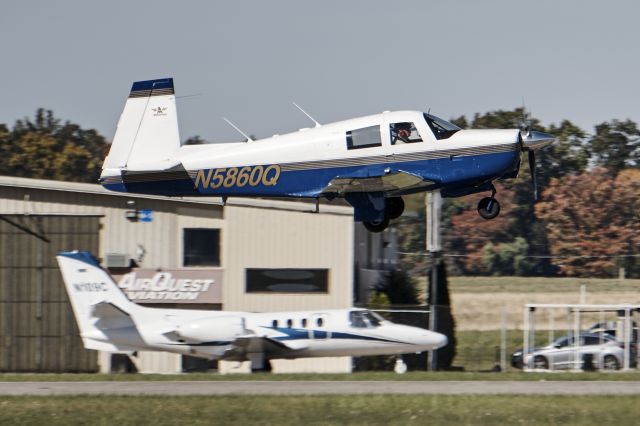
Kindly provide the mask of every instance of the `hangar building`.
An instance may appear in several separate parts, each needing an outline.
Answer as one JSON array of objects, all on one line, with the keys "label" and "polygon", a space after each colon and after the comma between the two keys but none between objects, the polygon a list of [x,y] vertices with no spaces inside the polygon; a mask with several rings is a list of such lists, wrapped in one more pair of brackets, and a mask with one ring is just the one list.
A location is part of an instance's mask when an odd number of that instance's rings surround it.
[{"label": "hangar building", "polygon": [[[100,185],[8,177],[0,177],[0,371],[110,371],[112,357],[83,349],[55,259],[56,252],[75,249],[92,251],[109,268],[131,299],[138,303],[170,307],[249,311],[316,310],[350,307],[358,297],[354,287],[354,248],[354,228],[351,207],[321,204],[319,214],[312,214],[316,205],[300,202],[257,199],[229,199],[224,206],[220,199],[157,197],[107,192]],[[343,357],[281,361],[274,362],[274,371],[351,371],[351,359]],[[173,354],[145,352],[135,357],[135,366],[142,372],[178,372],[187,369],[190,361]],[[194,277],[208,280],[209,284],[198,289],[158,289],[149,286],[158,272],[167,272],[176,277]],[[301,272],[309,281],[306,285],[270,286],[265,277],[277,275],[286,280],[287,271]],[[365,267],[380,269],[371,260],[365,260]],[[237,367],[220,365],[220,369]]]}]

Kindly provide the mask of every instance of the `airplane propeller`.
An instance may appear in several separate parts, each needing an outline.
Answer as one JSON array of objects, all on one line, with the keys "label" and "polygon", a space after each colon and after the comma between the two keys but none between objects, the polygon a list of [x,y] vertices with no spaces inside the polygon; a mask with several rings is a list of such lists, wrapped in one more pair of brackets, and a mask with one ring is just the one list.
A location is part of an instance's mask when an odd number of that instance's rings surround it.
[{"label": "airplane propeller", "polygon": [[555,137],[549,134],[537,131],[532,131],[529,128],[525,131],[521,131],[521,135],[522,151],[528,152],[528,158],[534,195],[534,201],[538,201],[539,197],[537,185],[536,168],[536,162],[535,151],[548,145],[554,141]]},{"label": "airplane propeller", "polygon": [[537,182],[536,173],[536,166],[535,151],[529,151],[528,154],[529,165],[531,176],[534,195],[534,201],[538,201],[539,197],[538,196]]}]

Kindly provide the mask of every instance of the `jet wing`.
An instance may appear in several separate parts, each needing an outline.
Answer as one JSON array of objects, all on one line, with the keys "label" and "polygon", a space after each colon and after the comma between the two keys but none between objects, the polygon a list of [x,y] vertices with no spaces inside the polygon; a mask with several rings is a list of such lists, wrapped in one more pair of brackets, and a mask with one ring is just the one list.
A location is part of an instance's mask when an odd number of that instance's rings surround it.
[{"label": "jet wing", "polygon": [[397,172],[377,177],[355,178],[348,177],[344,178],[338,177],[331,180],[328,186],[323,189],[322,193],[342,194],[356,192],[391,192],[410,188],[412,187],[432,184],[433,182],[424,180],[423,178],[414,174],[402,171]]},{"label": "jet wing", "polygon": [[267,357],[281,356],[285,354],[302,350],[308,348],[308,344],[298,340],[288,340],[284,341],[265,336],[248,335],[250,336],[239,336],[231,343],[231,348],[226,351],[222,358],[226,360],[246,360],[246,353],[253,353],[262,352]]}]

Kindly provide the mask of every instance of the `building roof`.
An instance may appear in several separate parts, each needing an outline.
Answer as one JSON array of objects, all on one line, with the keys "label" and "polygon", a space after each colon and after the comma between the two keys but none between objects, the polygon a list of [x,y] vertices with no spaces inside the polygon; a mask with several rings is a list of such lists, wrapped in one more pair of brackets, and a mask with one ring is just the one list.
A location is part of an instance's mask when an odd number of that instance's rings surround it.
[{"label": "building roof", "polygon": [[[121,197],[131,199],[149,199],[191,204],[203,204],[225,206],[221,197],[173,197],[127,193],[109,191],[98,184],[37,179],[5,176],[0,176],[0,187],[9,187],[88,194],[111,197]],[[314,211],[316,205],[299,200],[294,201],[275,199],[230,197],[226,200],[226,205],[298,211]],[[340,205],[332,205],[321,202],[320,213],[347,215],[352,215],[351,207]]]}]

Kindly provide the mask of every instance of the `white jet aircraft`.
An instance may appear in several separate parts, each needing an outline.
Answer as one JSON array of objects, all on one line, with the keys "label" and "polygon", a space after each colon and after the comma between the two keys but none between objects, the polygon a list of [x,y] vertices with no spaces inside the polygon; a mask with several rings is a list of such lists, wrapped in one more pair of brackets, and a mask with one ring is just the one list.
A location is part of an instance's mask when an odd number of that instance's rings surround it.
[{"label": "white jet aircraft", "polygon": [[210,359],[237,361],[251,361],[252,370],[268,369],[268,360],[336,356],[397,355],[434,350],[447,345],[447,336],[424,329],[393,323],[368,310],[355,308],[347,309],[260,313],[154,308],[144,307],[130,301],[89,252],[60,252],[57,258],[85,348],[111,352],[130,352],[143,350],[164,351]]},{"label": "white jet aircraft", "polygon": [[[354,208],[354,220],[363,222],[371,232],[380,232],[388,226],[390,220],[400,216],[404,209],[403,195],[439,189],[443,197],[455,197],[492,190],[491,196],[483,198],[478,205],[478,212],[485,220],[498,216],[500,206],[495,197],[494,180],[516,178],[521,164],[521,152],[528,152],[530,169],[535,170],[535,151],[551,143],[555,137],[541,132],[512,130],[464,130],[431,114],[414,111],[387,112],[323,125],[314,120],[315,127],[254,141],[234,126],[248,142],[180,146],[173,78],[134,82],[116,130],[110,151],[104,163],[100,181],[105,188],[115,191],[174,196],[269,197],[328,198],[344,197]],[[537,199],[535,173],[532,173],[534,195]]]}]

